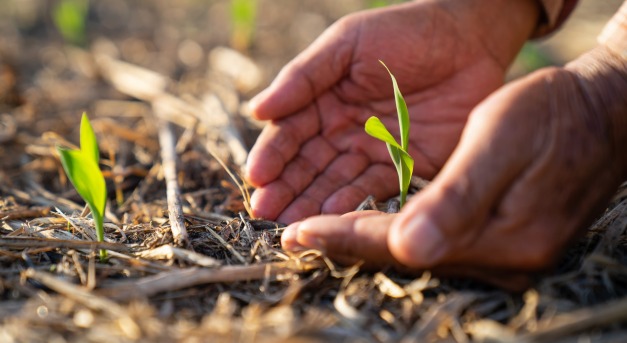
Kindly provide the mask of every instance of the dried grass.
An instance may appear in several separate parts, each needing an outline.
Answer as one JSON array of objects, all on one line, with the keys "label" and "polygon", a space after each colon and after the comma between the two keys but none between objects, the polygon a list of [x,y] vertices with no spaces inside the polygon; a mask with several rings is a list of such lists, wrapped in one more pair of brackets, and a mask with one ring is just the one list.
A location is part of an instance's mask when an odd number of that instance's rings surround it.
[{"label": "dried grass", "polygon": [[[512,294],[464,280],[438,280],[427,273],[412,279],[386,270],[374,274],[361,271],[358,266],[340,268],[313,250],[295,255],[282,251],[278,243],[282,229],[277,223],[247,218],[241,189],[231,179],[224,167],[237,171],[258,126],[240,114],[241,83],[254,90],[254,82],[222,72],[215,57],[206,78],[195,70],[174,81],[157,65],[122,62],[106,52],[113,46],[126,47],[118,41],[99,41],[91,51],[65,50],[51,43],[47,51],[20,51],[35,62],[57,58],[47,71],[27,70],[32,79],[20,89],[15,84],[0,96],[2,109],[0,144],[0,341],[5,342],[173,342],[317,342],[321,341],[346,342],[619,342],[627,340],[627,201],[623,187],[606,213],[567,254],[557,270],[540,278],[534,288],[523,294]],[[115,190],[106,218],[106,242],[97,243],[90,218],[83,215],[79,199],[64,177],[53,148],[58,141],[74,141],[79,114],[88,106],[104,153],[104,168],[110,190]],[[377,204],[367,199],[362,207],[395,211],[397,203]],[[106,264],[98,261],[96,250],[108,249],[111,257]],[[13,70],[7,59],[0,61],[3,70]],[[146,1],[137,6],[162,8]],[[169,137],[158,139],[159,128]],[[156,122],[169,123],[166,131]],[[166,197],[166,178],[171,195]],[[212,154],[225,161],[223,166]]]}]

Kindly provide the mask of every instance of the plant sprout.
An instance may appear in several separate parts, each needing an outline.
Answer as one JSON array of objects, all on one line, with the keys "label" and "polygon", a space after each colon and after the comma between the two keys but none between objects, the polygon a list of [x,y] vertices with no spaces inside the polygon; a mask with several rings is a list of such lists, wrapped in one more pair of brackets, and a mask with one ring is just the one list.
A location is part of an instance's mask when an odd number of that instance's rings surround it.
[{"label": "plant sprout", "polygon": [[394,76],[384,63],[380,61],[382,65],[386,68],[392,80],[401,136],[401,143],[399,144],[382,122],[375,116],[371,116],[365,124],[365,131],[371,136],[385,142],[393,162],[396,168],[399,180],[400,196],[400,206],[402,207],[406,201],[414,164],[413,158],[409,155],[408,150],[409,122],[409,116],[407,107]]},{"label": "plant sprout", "polygon": [[[87,204],[93,216],[98,242],[104,242],[104,236],[103,220],[106,204],[107,193],[105,181],[102,173],[99,167],[99,150],[95,134],[86,114],[84,112],[81,119],[80,134],[80,150],[68,149],[57,147],[63,167],[69,179],[79,194]],[[100,259],[104,260],[107,256],[106,250],[100,249]]]},{"label": "plant sprout", "polygon": [[87,17],[89,4],[89,0],[61,0],[53,7],[52,17],[55,25],[66,42],[80,46],[84,44],[86,40],[85,34]]},{"label": "plant sprout", "polygon": [[402,0],[370,0],[368,3],[367,7],[370,8],[375,8],[384,7],[389,5],[396,4],[402,2]]},{"label": "plant sprout", "polygon": [[254,33],[257,13],[257,0],[230,0],[231,19],[232,23],[231,42],[232,47],[240,51],[247,51]]}]

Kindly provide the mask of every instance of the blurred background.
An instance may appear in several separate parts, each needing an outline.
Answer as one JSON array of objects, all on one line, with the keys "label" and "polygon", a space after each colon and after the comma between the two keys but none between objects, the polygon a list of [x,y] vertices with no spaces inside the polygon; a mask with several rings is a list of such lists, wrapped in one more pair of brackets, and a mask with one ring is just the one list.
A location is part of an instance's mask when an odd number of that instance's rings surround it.
[{"label": "blurred background", "polygon": [[[17,67],[29,77],[18,80],[25,85],[34,81],[29,73],[42,64],[48,68],[61,67],[64,44],[89,49],[99,46],[117,54],[120,58],[175,78],[186,71],[198,71],[206,68],[206,54],[216,46],[229,46],[250,56],[263,68],[264,83],[274,76],[281,66],[303,49],[334,21],[346,14],[354,11],[402,2],[398,0],[181,0],[177,1],[155,0],[4,0],[0,2],[0,60]],[[596,37],[609,17],[621,4],[623,0],[580,0],[579,6],[563,28],[548,38],[527,44],[512,70],[512,75],[517,76],[546,65],[562,64],[594,46]]]},{"label": "blurred background", "polygon": [[[95,115],[123,117],[139,108],[133,97],[111,86],[94,56],[104,55],[152,71],[156,80],[167,80],[168,91],[176,95],[201,93],[212,87],[216,69],[242,79],[229,86],[235,90],[221,100],[230,114],[243,113],[240,105],[269,83],[282,66],[307,46],[327,27],[342,16],[359,10],[393,4],[399,0],[148,0],[1,0],[0,5],[0,113],[11,114],[0,116],[0,143],[13,140],[14,145],[0,144],[0,180],[5,167],[18,167],[25,162],[16,152],[46,131],[53,131],[62,136],[76,134],[75,128],[83,110],[87,110]],[[621,4],[623,0],[581,0],[579,6],[566,24],[556,33],[547,38],[526,44],[510,71],[508,78],[512,79],[544,66],[564,64],[595,45],[595,39],[605,23]],[[254,140],[255,131],[248,131],[244,138],[249,147]]]},{"label": "blurred background", "polygon": [[575,58],[595,46],[596,38],[603,28],[605,24],[617,10],[624,0],[579,0],[578,5],[568,20],[560,29],[547,37],[529,43],[523,48],[510,72],[510,77],[516,77],[547,65],[562,65]]}]

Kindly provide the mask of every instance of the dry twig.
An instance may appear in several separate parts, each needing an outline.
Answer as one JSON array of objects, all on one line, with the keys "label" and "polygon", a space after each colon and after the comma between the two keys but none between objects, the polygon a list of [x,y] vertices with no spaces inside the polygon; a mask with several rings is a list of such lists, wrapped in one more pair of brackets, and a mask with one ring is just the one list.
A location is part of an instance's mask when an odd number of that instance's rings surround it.
[{"label": "dry twig", "polygon": [[162,292],[172,291],[204,284],[217,283],[230,283],[242,281],[261,280],[265,278],[275,279],[284,275],[305,272],[320,268],[324,265],[320,261],[314,261],[295,263],[294,261],[265,263],[243,266],[228,266],[216,269],[190,268],[161,273],[156,275],[130,281],[123,281],[109,286],[98,291],[99,294],[111,297],[120,300],[127,300],[135,298],[149,297]]},{"label": "dry twig", "polygon": [[184,246],[188,244],[188,235],[185,226],[185,222],[182,209],[181,194],[177,178],[177,165],[176,142],[171,125],[167,121],[159,120],[159,139],[161,147],[162,164],[167,190],[167,198],[170,226],[174,241],[178,246]]}]

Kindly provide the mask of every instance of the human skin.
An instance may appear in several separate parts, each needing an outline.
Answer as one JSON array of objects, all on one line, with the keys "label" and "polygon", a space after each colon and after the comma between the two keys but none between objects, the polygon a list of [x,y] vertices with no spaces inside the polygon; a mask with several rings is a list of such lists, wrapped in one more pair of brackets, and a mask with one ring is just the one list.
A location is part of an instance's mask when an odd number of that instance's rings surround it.
[{"label": "human skin", "polygon": [[[432,98],[420,95],[447,81],[415,85],[416,79],[395,72],[408,99],[409,108],[415,130],[411,135],[419,175],[429,177],[440,171],[429,187],[411,199],[399,214],[391,215],[372,212],[317,216],[293,224],[284,231],[282,242],[285,249],[316,248],[343,262],[365,261],[366,266],[379,267],[390,264],[409,271],[431,268],[441,273],[475,277],[512,289],[524,287],[528,273],[550,267],[563,250],[601,210],[619,183],[627,177],[627,166],[621,151],[627,144],[627,96],[627,67],[624,59],[602,45],[563,68],[545,69],[503,87],[476,106],[488,94],[499,85],[503,73],[471,73],[479,65],[491,65],[486,60],[509,62],[520,44],[510,44],[506,59],[494,58],[495,52],[482,55],[485,59],[473,60],[463,68],[456,68],[445,80],[461,78],[438,90],[427,114],[423,104]],[[325,124],[324,118],[310,119],[323,112],[324,83],[310,78],[302,88],[318,90],[304,98],[319,104],[308,110],[294,99],[278,100],[303,77],[303,66],[321,51],[319,41],[282,74],[269,89],[257,99],[253,109],[259,118],[278,113],[277,117],[263,134],[252,152],[248,175],[259,188],[253,206],[260,214],[290,222],[320,212],[346,212],[337,199],[355,204],[371,193],[381,198],[397,192],[392,166],[370,156],[365,171],[346,177],[347,183],[315,182],[326,173],[336,173],[355,167],[357,163],[343,161],[340,171],[328,164],[308,182],[299,181],[302,174],[291,175],[299,164],[298,159],[312,160],[318,157],[319,149],[305,149],[312,137],[322,137],[328,143],[341,136],[325,135],[324,125],[309,136],[301,135],[292,151],[280,144],[295,142],[280,139],[278,133],[295,130],[298,116],[307,117],[313,122]],[[519,5],[526,3],[528,11],[502,12],[515,14],[521,23],[533,23],[537,12],[532,2],[513,2]],[[437,119],[436,123],[454,122],[436,135],[427,135],[434,127],[424,124]],[[367,153],[382,159],[389,158],[386,150],[376,151],[373,143],[367,143]],[[448,108],[450,94],[462,97],[465,106]],[[513,33],[529,35],[531,27],[510,32],[498,30],[500,40]],[[331,191],[307,195],[308,188],[330,185]],[[463,97],[468,87],[484,96]],[[343,90],[336,81],[329,81],[332,90]],[[498,82],[476,83],[484,78],[498,78]],[[380,166],[367,180],[364,176],[374,166]],[[280,154],[283,164],[272,160],[271,154]],[[361,178],[365,180],[363,190],[353,184]],[[439,63],[460,55],[449,52]],[[388,120],[387,125],[395,122],[390,109]],[[421,2],[406,6],[428,6]],[[518,23],[516,18],[506,18],[510,22]],[[457,38],[469,42],[464,34]],[[464,125],[463,136],[455,148]],[[331,119],[338,117],[337,107]],[[463,34],[472,31],[464,26]],[[470,21],[470,26],[482,24]]]},{"label": "human skin", "polygon": [[[353,210],[368,195],[372,194],[378,199],[385,199],[398,193],[398,181],[393,177],[395,170],[385,146],[364,132],[364,122],[375,113],[393,133],[399,131],[392,88],[389,76],[377,60],[383,60],[397,77],[411,115],[411,126],[409,151],[415,160],[414,174],[430,179],[438,172],[456,145],[469,113],[474,106],[502,84],[506,68],[535,26],[538,9],[534,0],[509,1],[503,0],[490,1],[487,7],[484,0],[437,0],[411,2],[403,5],[358,13],[344,18],[327,30],[321,37],[283,69],[271,86],[251,101],[252,114],[257,118],[270,121],[258,139],[250,154],[246,175],[249,182],[257,188],[251,199],[254,215],[287,223],[321,213],[343,213]],[[510,19],[502,13],[516,13]]]},{"label": "human skin", "polygon": [[503,87],[479,105],[472,113],[459,145],[445,166],[430,186],[409,201],[400,214],[354,213],[343,216],[319,216],[295,223],[286,229],[282,241],[285,249],[317,248],[346,263],[362,260],[372,267],[394,264],[405,271],[432,268],[442,273],[474,277],[514,290],[526,287],[530,273],[551,267],[566,248],[605,206],[621,181],[627,179],[627,162],[624,156],[627,139],[627,62],[605,47],[600,46],[563,68],[544,69]]}]

